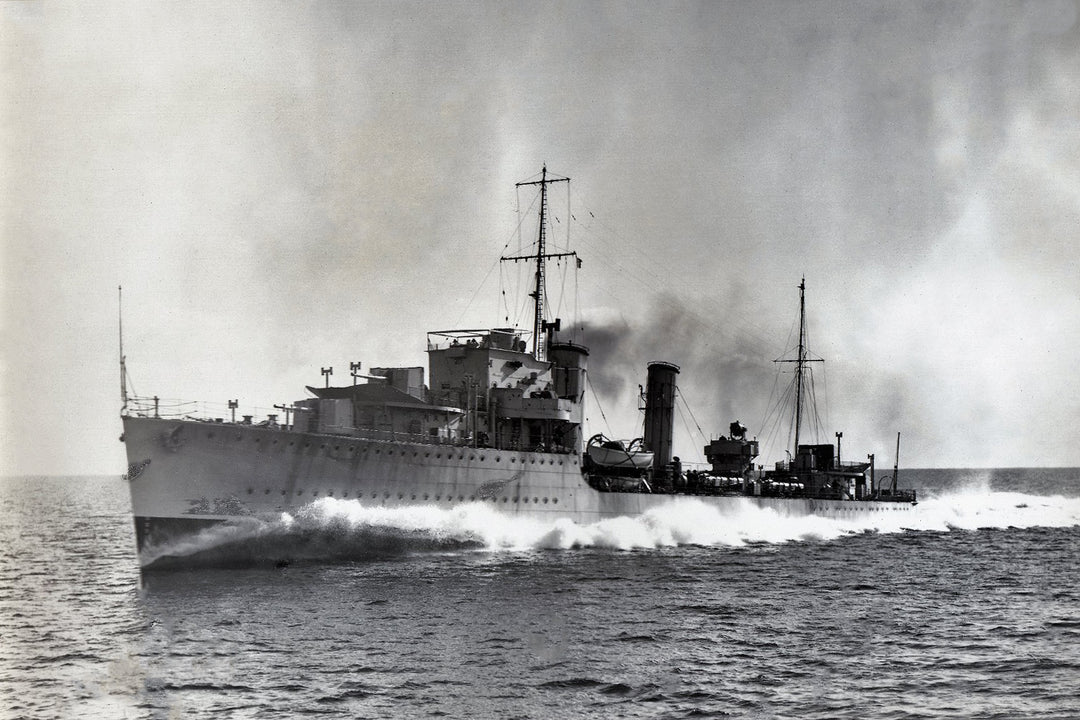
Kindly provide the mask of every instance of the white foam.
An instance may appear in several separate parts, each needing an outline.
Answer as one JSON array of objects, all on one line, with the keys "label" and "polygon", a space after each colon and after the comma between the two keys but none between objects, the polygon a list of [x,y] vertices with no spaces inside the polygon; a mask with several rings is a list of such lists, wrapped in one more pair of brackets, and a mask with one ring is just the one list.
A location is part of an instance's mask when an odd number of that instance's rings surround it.
[{"label": "white foam", "polygon": [[990,491],[982,487],[971,487],[921,501],[912,512],[870,514],[854,519],[839,519],[816,516],[785,516],[746,500],[726,506],[723,510],[695,498],[677,498],[638,517],[619,517],[581,525],[569,519],[541,520],[506,515],[483,503],[461,504],[448,509],[429,504],[394,508],[364,505],[360,500],[322,498],[270,522],[246,517],[239,522],[216,526],[168,547],[154,549],[144,554],[144,565],[162,556],[186,557],[218,547],[246,542],[265,545],[267,553],[288,554],[300,540],[320,539],[309,552],[362,555],[366,544],[376,540],[381,550],[427,550],[448,547],[496,551],[596,547],[626,550],[686,545],[725,546],[805,540],[829,540],[854,533],[875,532],[973,530],[987,528],[1062,527],[1080,525],[1080,498]]}]

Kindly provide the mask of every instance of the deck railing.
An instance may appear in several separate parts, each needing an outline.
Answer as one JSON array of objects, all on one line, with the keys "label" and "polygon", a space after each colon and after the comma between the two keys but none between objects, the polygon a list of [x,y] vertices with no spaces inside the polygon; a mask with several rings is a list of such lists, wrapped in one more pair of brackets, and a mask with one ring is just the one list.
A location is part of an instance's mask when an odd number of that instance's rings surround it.
[{"label": "deck railing", "polygon": [[[153,397],[129,396],[125,414],[130,416],[191,421],[218,424],[258,427],[275,430],[289,431],[294,429],[294,425],[284,423],[284,408],[238,408],[227,403],[217,403],[202,401],[190,401]],[[436,446],[473,447],[473,438],[456,436],[451,437],[368,428],[354,428],[339,426],[331,430],[325,430],[321,434],[354,439]],[[535,447],[526,447],[521,443],[511,443],[498,448],[479,444],[475,447],[517,452],[528,452],[542,450]],[[572,454],[574,449],[560,446],[549,446],[542,451],[564,454]],[[291,404],[288,408],[290,415],[295,411]]]}]

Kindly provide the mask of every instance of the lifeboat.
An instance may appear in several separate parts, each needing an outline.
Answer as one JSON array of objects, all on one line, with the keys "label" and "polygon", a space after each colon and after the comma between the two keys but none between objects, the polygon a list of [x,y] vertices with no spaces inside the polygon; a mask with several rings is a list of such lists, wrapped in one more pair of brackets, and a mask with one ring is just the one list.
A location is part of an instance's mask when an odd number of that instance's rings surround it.
[{"label": "lifeboat", "polygon": [[642,470],[651,467],[653,460],[654,454],[644,449],[642,439],[638,438],[631,441],[610,440],[601,434],[592,437],[588,442],[587,453],[592,462],[601,467],[610,468]]}]

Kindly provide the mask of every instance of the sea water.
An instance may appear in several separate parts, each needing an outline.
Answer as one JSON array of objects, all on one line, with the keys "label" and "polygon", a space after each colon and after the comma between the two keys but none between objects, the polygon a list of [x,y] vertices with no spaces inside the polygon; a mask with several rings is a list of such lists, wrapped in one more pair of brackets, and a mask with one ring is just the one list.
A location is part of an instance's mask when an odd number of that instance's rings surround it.
[{"label": "sea water", "polygon": [[476,503],[447,510],[428,506],[390,510],[326,497],[290,515],[206,534],[174,555],[242,541],[253,553],[194,569],[139,574],[126,485],[121,478],[5,478],[0,488],[0,717],[179,718],[405,717],[558,718],[562,717],[907,718],[1075,718],[1080,711],[1080,470],[1041,470],[901,471],[902,483],[921,492],[917,511],[859,520],[785,519],[755,507],[727,516],[689,498],[644,516],[586,524],[509,520]]}]

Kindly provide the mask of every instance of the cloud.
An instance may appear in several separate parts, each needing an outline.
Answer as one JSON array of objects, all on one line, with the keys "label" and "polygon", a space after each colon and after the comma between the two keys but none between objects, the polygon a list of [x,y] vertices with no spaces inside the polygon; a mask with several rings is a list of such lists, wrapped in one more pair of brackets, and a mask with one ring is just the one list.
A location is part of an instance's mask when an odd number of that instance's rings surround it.
[{"label": "cloud", "polygon": [[[1076,463],[1080,458],[1063,431],[1078,414],[1068,358],[1078,349],[1073,241],[1080,190],[1076,122],[1080,62],[1076,3],[766,3],[648,5],[560,4],[557,11],[476,3],[163,6],[7,3],[0,8],[3,95],[0,180],[3,271],[5,467],[71,472],[122,466],[111,408],[115,406],[115,286],[125,283],[132,373],[146,392],[269,403],[287,400],[324,365],[359,359],[385,365],[422,363],[424,330],[496,320],[476,286],[514,231],[514,184],[541,166],[574,177],[575,242],[585,262],[580,293],[599,392],[636,420],[635,392],[649,358],[681,363],[681,378],[704,430],[758,422],[791,318],[798,278],[808,277],[814,345],[827,360],[831,422],[889,437],[897,423],[912,427],[911,455],[921,464]],[[1001,440],[1017,417],[1031,432]],[[95,441],[70,445],[89,426]]]}]

